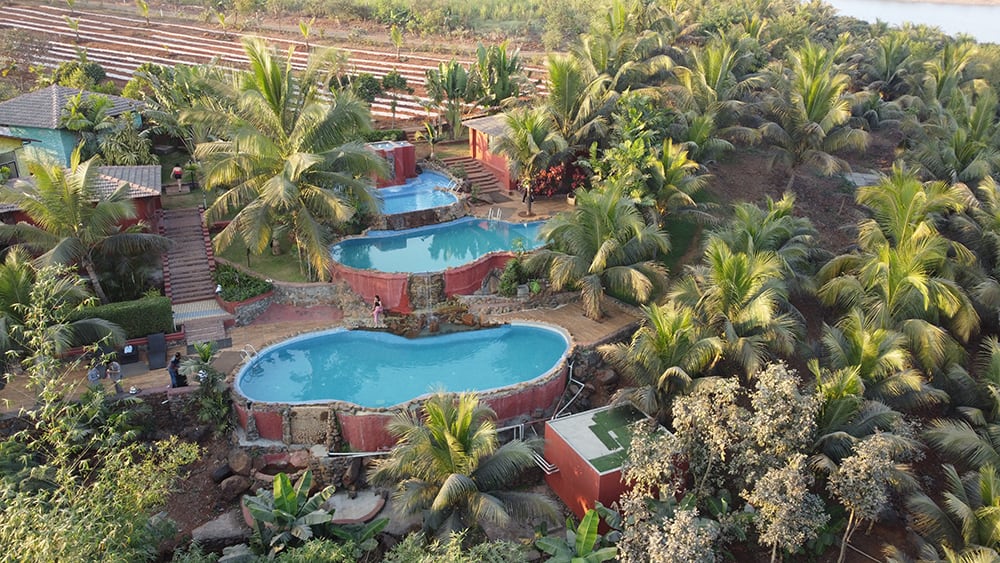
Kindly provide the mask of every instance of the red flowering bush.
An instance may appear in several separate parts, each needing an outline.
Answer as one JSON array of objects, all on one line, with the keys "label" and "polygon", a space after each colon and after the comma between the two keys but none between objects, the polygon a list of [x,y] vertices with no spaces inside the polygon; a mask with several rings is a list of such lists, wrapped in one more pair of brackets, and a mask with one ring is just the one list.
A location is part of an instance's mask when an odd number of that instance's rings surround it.
[{"label": "red flowering bush", "polygon": [[558,194],[566,194],[574,192],[579,188],[586,188],[590,177],[583,168],[575,164],[568,165],[560,163],[538,173],[531,181],[532,194],[541,197],[551,197]]}]

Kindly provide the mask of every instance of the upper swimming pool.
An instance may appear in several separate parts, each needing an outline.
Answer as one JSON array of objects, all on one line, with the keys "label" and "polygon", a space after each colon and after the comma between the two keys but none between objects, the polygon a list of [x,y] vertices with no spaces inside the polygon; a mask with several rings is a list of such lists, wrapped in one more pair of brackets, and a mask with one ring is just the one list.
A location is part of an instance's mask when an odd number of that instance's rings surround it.
[{"label": "upper swimming pool", "polygon": [[255,402],[282,403],[312,403],[336,400],[345,401],[364,407],[387,407],[397,405],[439,390],[451,392],[493,390],[532,380],[560,368],[571,343],[564,332],[543,325],[514,324],[492,328],[410,339],[382,332],[336,329],[299,336],[264,349],[240,370],[236,380],[238,389],[245,397]]},{"label": "upper swimming pool", "polygon": [[408,179],[405,184],[383,188],[377,190],[383,199],[382,212],[387,215],[392,215],[428,209],[450,205],[458,201],[458,197],[449,190],[454,186],[454,182],[445,176],[436,172],[426,171],[421,173],[415,178]]},{"label": "upper swimming pool", "polygon": [[533,250],[544,245],[537,235],[542,222],[526,223],[512,223],[474,218],[465,218],[446,223],[402,231],[371,231],[367,236],[344,240],[332,247],[331,252],[335,261],[355,269],[395,273],[416,273],[437,272],[471,263],[489,253],[516,250],[519,240],[524,250]]}]

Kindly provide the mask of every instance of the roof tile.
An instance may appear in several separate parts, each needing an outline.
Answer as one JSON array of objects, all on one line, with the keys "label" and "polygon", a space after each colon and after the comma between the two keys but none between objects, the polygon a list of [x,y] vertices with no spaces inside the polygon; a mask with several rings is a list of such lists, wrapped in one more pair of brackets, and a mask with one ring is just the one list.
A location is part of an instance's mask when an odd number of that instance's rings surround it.
[{"label": "roof tile", "polygon": [[[70,98],[80,93],[80,89],[54,85],[37,91],[28,93],[0,103],[0,125],[49,129],[59,129],[59,121],[63,110]],[[107,97],[113,104],[108,113],[110,117],[141,108],[143,104],[136,100],[93,92],[83,91],[85,97],[100,95]]]}]

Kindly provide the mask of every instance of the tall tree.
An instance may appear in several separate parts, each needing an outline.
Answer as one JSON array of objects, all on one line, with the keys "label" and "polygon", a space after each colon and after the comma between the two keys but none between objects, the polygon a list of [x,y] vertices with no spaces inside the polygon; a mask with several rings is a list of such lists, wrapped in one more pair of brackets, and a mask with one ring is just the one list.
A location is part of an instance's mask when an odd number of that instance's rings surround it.
[{"label": "tall tree", "polygon": [[558,133],[549,115],[540,109],[518,109],[506,114],[507,132],[497,139],[491,149],[494,153],[503,154],[507,157],[513,174],[519,178],[519,183],[526,192],[525,199],[528,204],[528,215],[532,213],[532,195],[530,191],[532,178],[539,172],[547,167],[554,157],[566,149],[566,142]]},{"label": "tall tree", "polygon": [[511,485],[523,470],[534,466],[533,454],[538,443],[515,440],[502,445],[498,444],[492,409],[480,404],[474,393],[455,396],[438,393],[424,402],[420,418],[410,412],[401,412],[389,425],[389,431],[400,439],[389,456],[379,461],[371,475],[371,482],[394,487],[394,499],[404,514],[423,514],[425,529],[436,531],[442,529],[458,530],[487,523],[506,526],[511,520],[538,516],[555,517],[554,507],[544,497],[531,493],[512,490]]},{"label": "tall tree", "polygon": [[867,133],[849,126],[850,104],[845,96],[850,81],[847,75],[837,70],[834,60],[837,53],[807,41],[803,47],[789,54],[789,69],[779,68],[772,73],[775,93],[764,102],[770,120],[759,128],[763,138],[773,149],[772,161],[785,166],[789,176],[787,189],[791,189],[800,169],[807,165],[825,176],[849,169],[847,162],[832,153],[846,149],[863,149],[867,144]]},{"label": "tall tree", "polygon": [[108,303],[95,263],[95,254],[134,254],[142,252],[162,252],[169,247],[171,241],[158,235],[142,232],[146,225],[141,222],[123,230],[121,223],[136,218],[136,208],[129,195],[129,184],[124,184],[108,196],[97,192],[97,174],[98,160],[94,157],[82,163],[80,146],[72,154],[69,168],[32,161],[27,164],[32,179],[18,181],[12,190],[2,192],[0,200],[18,205],[32,222],[21,222],[14,225],[0,225],[0,240],[17,243],[34,252],[42,253],[39,264],[77,264],[84,269],[101,303]]},{"label": "tall tree", "polygon": [[802,322],[788,303],[788,290],[784,280],[781,261],[774,251],[733,252],[720,238],[712,237],[708,242],[702,264],[691,268],[671,289],[671,298],[696,311],[701,321],[718,341],[725,358],[741,368],[748,377],[759,370],[773,353],[790,354],[802,329]]},{"label": "tall tree", "polygon": [[633,203],[622,196],[620,190],[610,187],[604,190],[578,191],[575,209],[560,213],[543,226],[541,236],[550,243],[549,247],[540,250],[527,260],[528,269],[547,272],[550,281],[556,289],[580,289],[585,312],[589,318],[600,319],[602,315],[601,303],[606,291],[642,303],[649,301],[665,283],[663,267],[655,261],[658,255],[669,251],[669,237],[657,227],[647,224]]},{"label": "tall tree", "polygon": [[218,252],[239,241],[258,254],[268,249],[279,233],[289,231],[294,238],[300,262],[307,263],[315,276],[327,280],[331,259],[329,249],[333,236],[331,229],[349,220],[356,213],[377,213],[377,200],[371,186],[373,176],[387,173],[386,163],[362,144],[360,134],[371,129],[371,114],[361,101],[346,92],[333,92],[327,102],[319,97],[337,71],[338,54],[331,52],[313,53],[304,72],[295,73],[290,55],[284,62],[262,39],[244,39],[244,48],[250,60],[250,71],[239,75],[235,87],[220,86],[219,104],[207,99],[200,107],[183,112],[185,123],[205,123],[220,139],[199,144],[194,155],[204,162],[205,187],[227,190],[207,209],[206,220],[215,221],[235,212],[231,221],[214,240]]},{"label": "tall tree", "polygon": [[684,393],[697,378],[710,369],[722,352],[716,340],[710,337],[692,311],[671,301],[661,305],[654,304],[643,307],[644,318],[640,327],[632,336],[630,342],[603,345],[598,349],[606,359],[634,381],[638,387],[625,390],[624,394],[646,412],[664,419],[669,412],[669,408],[675,394]]}]

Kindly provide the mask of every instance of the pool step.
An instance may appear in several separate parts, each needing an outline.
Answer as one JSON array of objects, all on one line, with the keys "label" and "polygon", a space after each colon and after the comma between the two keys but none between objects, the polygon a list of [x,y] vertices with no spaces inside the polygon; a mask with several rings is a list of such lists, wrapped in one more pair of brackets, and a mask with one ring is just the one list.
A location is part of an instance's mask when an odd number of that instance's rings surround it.
[{"label": "pool step", "polygon": [[464,176],[472,185],[477,187],[479,197],[487,199],[490,194],[498,194],[502,192],[503,188],[498,180],[489,169],[486,168],[480,161],[468,156],[463,156],[459,157],[447,157],[441,160],[455,176]]}]

